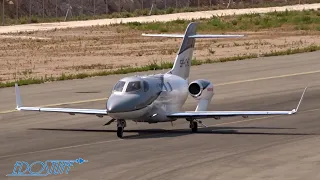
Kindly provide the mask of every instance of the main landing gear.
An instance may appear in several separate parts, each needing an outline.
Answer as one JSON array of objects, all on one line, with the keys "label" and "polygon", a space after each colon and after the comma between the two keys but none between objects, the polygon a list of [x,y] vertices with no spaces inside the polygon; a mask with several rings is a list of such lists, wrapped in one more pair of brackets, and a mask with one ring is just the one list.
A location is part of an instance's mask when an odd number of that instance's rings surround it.
[{"label": "main landing gear", "polygon": [[192,120],[191,122],[190,120],[190,127],[193,133],[196,133],[198,130],[198,125],[197,121]]},{"label": "main landing gear", "polygon": [[198,132],[198,123],[199,123],[204,127],[209,127],[203,123],[202,122],[202,121],[195,119],[185,119],[190,122],[190,127],[192,131],[192,133],[194,133]]},{"label": "main landing gear", "polygon": [[117,136],[120,138],[124,137],[123,136],[124,127],[126,127],[126,121],[123,119],[118,119],[117,122]]}]

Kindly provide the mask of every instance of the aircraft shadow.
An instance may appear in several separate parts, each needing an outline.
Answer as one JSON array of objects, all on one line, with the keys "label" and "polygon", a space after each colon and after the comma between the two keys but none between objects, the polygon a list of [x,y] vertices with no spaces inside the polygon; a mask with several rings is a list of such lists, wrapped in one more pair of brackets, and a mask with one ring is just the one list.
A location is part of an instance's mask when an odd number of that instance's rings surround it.
[{"label": "aircraft shadow", "polygon": [[[124,135],[123,139],[142,139],[155,138],[172,137],[176,137],[185,135],[196,134],[225,134],[248,135],[276,135],[280,136],[285,135],[292,136],[297,135],[295,136],[310,135],[318,135],[320,134],[308,133],[301,133],[279,132],[268,132],[238,131],[243,129],[247,130],[250,129],[254,130],[256,129],[261,130],[265,129],[268,130],[273,129],[271,130],[288,129],[297,129],[295,128],[284,128],[262,127],[209,127],[207,128],[199,128],[197,133],[193,133],[188,129],[177,129],[173,130],[157,129],[135,130],[124,130]],[[71,128],[73,129],[51,128],[31,128],[28,130],[36,130],[53,131],[57,131],[80,132],[93,132],[98,133],[96,132],[107,133],[112,133],[116,134],[116,130],[106,130],[84,129],[77,129]],[[133,135],[129,133],[138,133]]]}]

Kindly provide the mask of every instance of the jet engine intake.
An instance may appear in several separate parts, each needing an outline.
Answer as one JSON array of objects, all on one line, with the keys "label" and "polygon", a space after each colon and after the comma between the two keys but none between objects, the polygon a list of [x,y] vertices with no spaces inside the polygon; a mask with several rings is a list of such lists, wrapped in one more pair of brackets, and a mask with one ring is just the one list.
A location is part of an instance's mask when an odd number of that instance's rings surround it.
[{"label": "jet engine intake", "polygon": [[214,94],[214,88],[212,83],[206,80],[200,79],[198,80],[196,80],[190,83],[188,87],[189,94],[194,98],[198,100],[211,100],[211,99]]}]

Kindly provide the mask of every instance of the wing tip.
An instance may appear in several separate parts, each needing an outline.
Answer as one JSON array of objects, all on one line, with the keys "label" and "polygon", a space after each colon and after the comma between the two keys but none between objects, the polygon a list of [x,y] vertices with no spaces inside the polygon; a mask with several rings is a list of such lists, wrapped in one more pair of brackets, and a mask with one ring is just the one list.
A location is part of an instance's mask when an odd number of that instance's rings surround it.
[{"label": "wing tip", "polygon": [[298,110],[301,104],[305,94],[308,88],[308,86],[306,86],[302,94],[298,104],[296,108],[295,110],[294,108],[294,112],[295,114]]},{"label": "wing tip", "polygon": [[19,83],[15,83],[15,87],[16,101],[16,110],[19,110],[20,111],[22,106],[21,95],[20,94],[20,90],[18,84]]}]

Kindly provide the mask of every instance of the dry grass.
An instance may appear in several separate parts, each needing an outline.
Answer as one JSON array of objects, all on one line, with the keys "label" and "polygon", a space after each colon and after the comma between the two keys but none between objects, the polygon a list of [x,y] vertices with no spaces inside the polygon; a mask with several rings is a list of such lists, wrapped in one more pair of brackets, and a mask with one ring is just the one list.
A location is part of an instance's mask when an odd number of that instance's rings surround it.
[{"label": "dry grass", "polygon": [[[15,39],[11,37],[2,37],[0,45],[0,82],[7,82],[22,78],[58,77],[65,74],[90,73],[121,68],[131,66],[135,67],[147,64],[154,61],[166,61],[173,62],[180,43],[182,39],[150,38],[141,36],[142,31],[132,29],[128,26],[110,26],[57,30],[46,32],[22,33],[15,36],[27,36],[47,38],[49,39]],[[320,32],[316,30],[302,31],[291,30],[292,28],[279,27],[256,32],[235,32],[249,35],[248,37],[239,39],[197,40],[194,55],[197,59],[216,59],[248,54],[263,54],[275,51],[284,50],[291,48],[301,48],[309,46],[313,44],[320,44],[319,36]],[[207,32],[203,31],[200,33],[221,33],[219,32]]]}]

